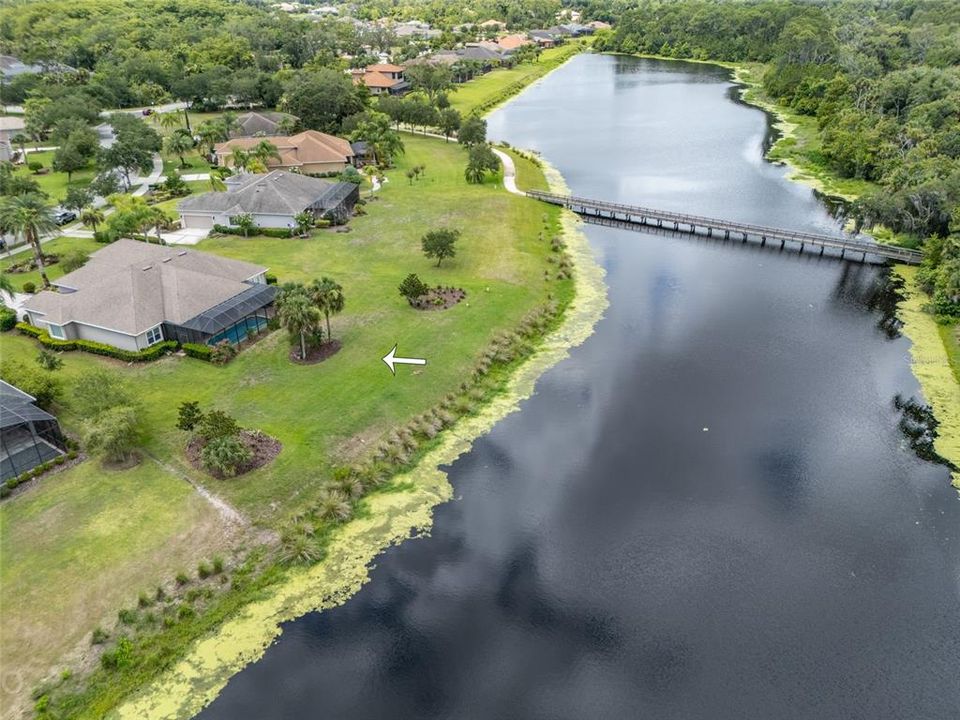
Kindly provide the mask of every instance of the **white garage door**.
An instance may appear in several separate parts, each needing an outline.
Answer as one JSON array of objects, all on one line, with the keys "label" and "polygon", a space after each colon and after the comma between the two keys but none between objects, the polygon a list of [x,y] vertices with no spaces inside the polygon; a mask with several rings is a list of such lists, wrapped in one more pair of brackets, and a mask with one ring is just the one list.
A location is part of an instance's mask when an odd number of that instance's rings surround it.
[{"label": "white garage door", "polygon": [[213,217],[204,215],[190,215],[184,214],[182,217],[183,223],[183,227],[188,228],[192,228],[209,229],[213,227],[214,222]]}]

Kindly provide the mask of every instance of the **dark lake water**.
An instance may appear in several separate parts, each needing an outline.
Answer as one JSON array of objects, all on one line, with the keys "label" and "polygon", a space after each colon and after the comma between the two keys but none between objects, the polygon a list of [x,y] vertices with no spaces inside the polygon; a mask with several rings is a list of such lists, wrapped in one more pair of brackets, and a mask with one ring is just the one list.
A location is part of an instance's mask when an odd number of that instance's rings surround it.
[{"label": "dark lake water", "polygon": [[[887,333],[890,296],[883,269],[739,244],[584,226],[608,275],[610,307],[592,337],[539,381],[536,394],[449,469],[457,499],[437,509],[432,537],[406,543],[382,555],[368,585],[342,607],[290,622],[262,660],[237,675],[201,717],[207,720],[322,718],[439,718],[918,719],[960,719],[960,505],[945,468],[916,458],[900,437],[894,396],[920,394],[909,367],[909,341]],[[726,72],[709,66],[581,55],[491,117],[489,136],[543,152],[579,194],[805,230],[833,231],[837,225],[808,188],[785,180],[785,171],[761,159],[771,129],[764,113],[739,103]]]}]

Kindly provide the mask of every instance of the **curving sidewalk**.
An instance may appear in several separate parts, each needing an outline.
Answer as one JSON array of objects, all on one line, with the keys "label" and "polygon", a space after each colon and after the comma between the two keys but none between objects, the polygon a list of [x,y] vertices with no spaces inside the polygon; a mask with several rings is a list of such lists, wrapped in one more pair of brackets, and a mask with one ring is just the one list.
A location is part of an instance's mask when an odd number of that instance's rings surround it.
[{"label": "curving sidewalk", "polygon": [[526,193],[518,189],[516,183],[516,170],[514,162],[510,155],[496,148],[492,148],[494,153],[500,159],[503,166],[503,181],[505,189],[509,192],[513,194],[525,196]]}]

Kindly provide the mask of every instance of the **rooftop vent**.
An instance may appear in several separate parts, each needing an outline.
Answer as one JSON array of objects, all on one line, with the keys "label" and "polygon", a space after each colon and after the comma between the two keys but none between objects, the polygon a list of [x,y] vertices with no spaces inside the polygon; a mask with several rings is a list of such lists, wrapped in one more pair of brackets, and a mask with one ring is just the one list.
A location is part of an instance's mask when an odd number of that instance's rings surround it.
[{"label": "rooftop vent", "polygon": [[147,265],[143,267],[142,266],[141,270],[144,271],[150,270],[152,267],[152,265]]},{"label": "rooftop vent", "polygon": [[164,263],[167,263],[171,261],[173,259],[169,257],[166,258],[162,259],[163,264]]},{"label": "rooftop vent", "polygon": [[182,251],[178,253],[178,256],[185,256],[187,253],[187,251]]}]

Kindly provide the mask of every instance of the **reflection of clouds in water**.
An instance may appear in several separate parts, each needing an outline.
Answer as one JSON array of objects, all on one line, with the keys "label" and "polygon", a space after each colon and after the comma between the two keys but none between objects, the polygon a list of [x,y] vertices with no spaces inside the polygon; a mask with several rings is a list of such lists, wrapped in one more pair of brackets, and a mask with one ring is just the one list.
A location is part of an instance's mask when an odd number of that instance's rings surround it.
[{"label": "reflection of clouds in water", "polygon": [[706,184],[698,179],[676,175],[649,174],[645,175],[624,175],[620,177],[618,194],[618,198],[636,198],[641,201],[644,196],[681,193],[691,193],[701,189]]}]

